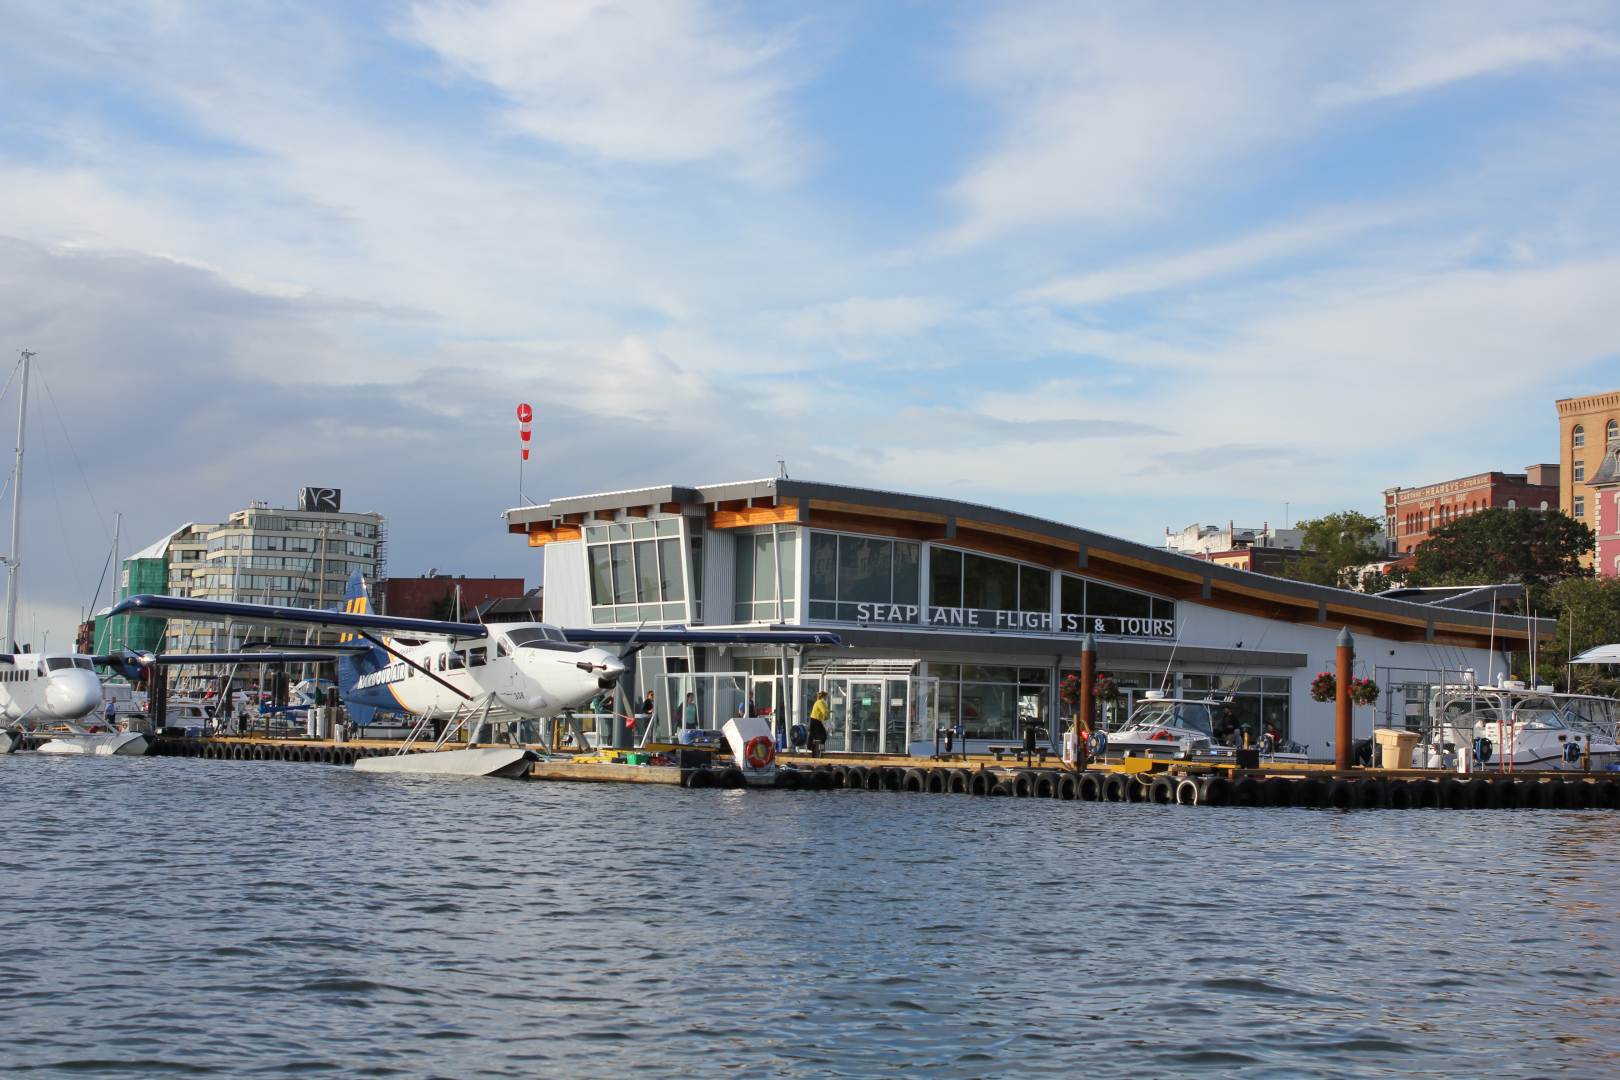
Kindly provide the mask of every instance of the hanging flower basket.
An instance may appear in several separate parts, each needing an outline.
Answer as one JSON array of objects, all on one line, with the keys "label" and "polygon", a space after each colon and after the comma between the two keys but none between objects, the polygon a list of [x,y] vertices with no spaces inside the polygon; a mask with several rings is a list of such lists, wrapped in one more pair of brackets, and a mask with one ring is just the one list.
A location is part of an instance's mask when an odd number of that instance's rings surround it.
[{"label": "hanging flower basket", "polygon": [[[1095,701],[1106,703],[1117,701],[1121,695],[1117,682],[1108,673],[1097,673],[1093,685],[1093,695]],[[1061,701],[1072,708],[1078,708],[1080,703],[1081,679],[1077,673],[1070,673],[1061,680],[1059,686],[1059,696]]]},{"label": "hanging flower basket", "polygon": [[1096,677],[1094,685],[1094,696],[1096,700],[1106,703],[1110,703],[1118,700],[1120,693],[1117,683],[1112,676],[1105,673],[1099,673]]},{"label": "hanging flower basket", "polygon": [[[1352,705],[1369,706],[1376,704],[1380,690],[1372,679],[1352,677],[1349,684],[1349,695]],[[1335,674],[1329,672],[1321,672],[1316,675],[1311,684],[1310,692],[1313,700],[1320,703],[1333,702],[1336,698],[1337,687]]]},{"label": "hanging flower basket", "polygon": [[1319,703],[1325,703],[1335,700],[1336,694],[1336,678],[1332,672],[1321,672],[1316,675],[1311,684],[1310,692],[1313,700]]}]

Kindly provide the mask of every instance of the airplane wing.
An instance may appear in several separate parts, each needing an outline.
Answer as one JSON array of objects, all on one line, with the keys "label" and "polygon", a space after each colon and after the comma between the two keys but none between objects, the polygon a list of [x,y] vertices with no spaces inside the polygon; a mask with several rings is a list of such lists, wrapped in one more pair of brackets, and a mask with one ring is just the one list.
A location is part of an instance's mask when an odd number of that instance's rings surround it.
[{"label": "airplane wing", "polygon": [[168,666],[199,666],[203,665],[316,663],[334,661],[342,655],[369,652],[373,646],[362,644],[354,648],[334,648],[323,651],[316,650],[289,652],[276,652],[270,651],[200,654],[153,654],[142,658],[142,662]]},{"label": "airplane wing", "polygon": [[688,644],[837,646],[843,644],[840,635],[826,631],[768,630],[645,629],[564,628],[563,633],[571,643],[627,643],[633,640],[639,644],[683,643]]},{"label": "airplane wing", "polygon": [[129,614],[219,622],[233,622],[256,625],[331,628],[430,637],[479,638],[488,636],[489,630],[482,624],[387,616],[365,613],[284,607],[262,604],[239,603],[147,594],[141,594],[123,600],[109,611],[108,615]]}]

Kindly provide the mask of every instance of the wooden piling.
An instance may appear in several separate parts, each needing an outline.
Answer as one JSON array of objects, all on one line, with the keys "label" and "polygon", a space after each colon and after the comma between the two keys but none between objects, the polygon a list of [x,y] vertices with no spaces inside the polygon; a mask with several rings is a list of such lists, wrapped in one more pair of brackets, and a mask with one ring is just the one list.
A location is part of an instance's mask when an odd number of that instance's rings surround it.
[{"label": "wooden piling", "polygon": [[1339,770],[1349,770],[1352,764],[1352,734],[1350,686],[1354,651],[1353,639],[1347,627],[1343,627],[1337,641],[1336,650],[1335,703],[1336,707],[1335,724],[1335,768]]},{"label": "wooden piling", "polygon": [[1090,733],[1095,704],[1096,644],[1093,636],[1089,632],[1082,641],[1079,701],[1075,719],[1076,735],[1076,765],[1083,770],[1087,764],[1087,751],[1086,742]]}]

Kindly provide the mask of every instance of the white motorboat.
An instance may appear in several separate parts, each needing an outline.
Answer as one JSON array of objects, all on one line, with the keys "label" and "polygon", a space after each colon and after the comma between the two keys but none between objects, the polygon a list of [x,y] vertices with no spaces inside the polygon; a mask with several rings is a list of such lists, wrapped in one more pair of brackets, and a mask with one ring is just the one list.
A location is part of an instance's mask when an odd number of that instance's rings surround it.
[{"label": "white motorboat", "polygon": [[[1097,740],[1099,754],[1186,758],[1233,758],[1234,748],[1219,742],[1215,733],[1215,715],[1230,704],[1226,698],[1172,698],[1158,691],[1147,691],[1123,726]],[[1296,763],[1308,760],[1304,752],[1286,746],[1275,746],[1262,739],[1261,755],[1266,761]]]},{"label": "white motorboat", "polygon": [[469,748],[407,752],[380,757],[362,758],[352,766],[356,772],[410,775],[519,778],[527,774],[531,762],[537,760],[537,754],[523,747],[486,746]]},{"label": "white motorboat", "polygon": [[60,733],[42,732],[52,736],[38,747],[37,752],[43,754],[110,756],[145,756],[149,745],[146,735],[135,731],[115,732],[92,732],[74,725],[73,729]]},{"label": "white motorboat", "polygon": [[1431,697],[1431,715],[1437,718],[1435,732],[1427,747],[1419,747],[1415,759],[1426,765],[1438,764],[1448,743],[1458,753],[1470,752],[1474,767],[1506,771],[1529,770],[1606,770],[1620,763],[1620,743],[1590,726],[1586,714],[1572,705],[1566,714],[1567,695],[1554,694],[1549,686],[1531,688],[1520,682],[1504,681],[1495,686],[1445,685],[1434,688]]}]

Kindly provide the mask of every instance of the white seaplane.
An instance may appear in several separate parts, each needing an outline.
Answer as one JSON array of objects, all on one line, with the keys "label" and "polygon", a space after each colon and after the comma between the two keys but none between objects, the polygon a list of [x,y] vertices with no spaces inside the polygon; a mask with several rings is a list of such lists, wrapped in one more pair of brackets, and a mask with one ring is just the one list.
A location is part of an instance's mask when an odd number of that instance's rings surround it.
[{"label": "white seaplane", "polygon": [[[408,715],[418,719],[410,738],[397,754],[359,760],[356,771],[474,776],[522,776],[536,757],[519,736],[524,721],[554,718],[615,687],[626,669],[623,658],[599,646],[618,643],[631,653],[646,645],[668,643],[740,645],[827,646],[840,644],[839,636],[825,631],[561,628],[547,623],[482,624],[386,616],[370,613],[366,582],[358,572],[351,577],[343,610],[329,611],[151,595],[132,596],[114,607],[111,614],[139,614],[254,625],[341,630],[340,644],[311,648],[302,659],[336,659],[339,693],[354,723],[367,726],[379,710]],[[447,722],[429,754],[416,752],[436,717]],[[465,730],[469,745],[451,749],[452,741]]]},{"label": "white seaplane", "polygon": [[8,725],[0,734],[0,754],[17,750],[30,728],[53,736],[39,747],[39,752],[52,754],[141,755],[148,749],[145,736],[135,732],[97,732],[79,722],[103,706],[102,687],[96,674],[93,657],[87,655],[18,653],[0,655],[0,714]]}]

